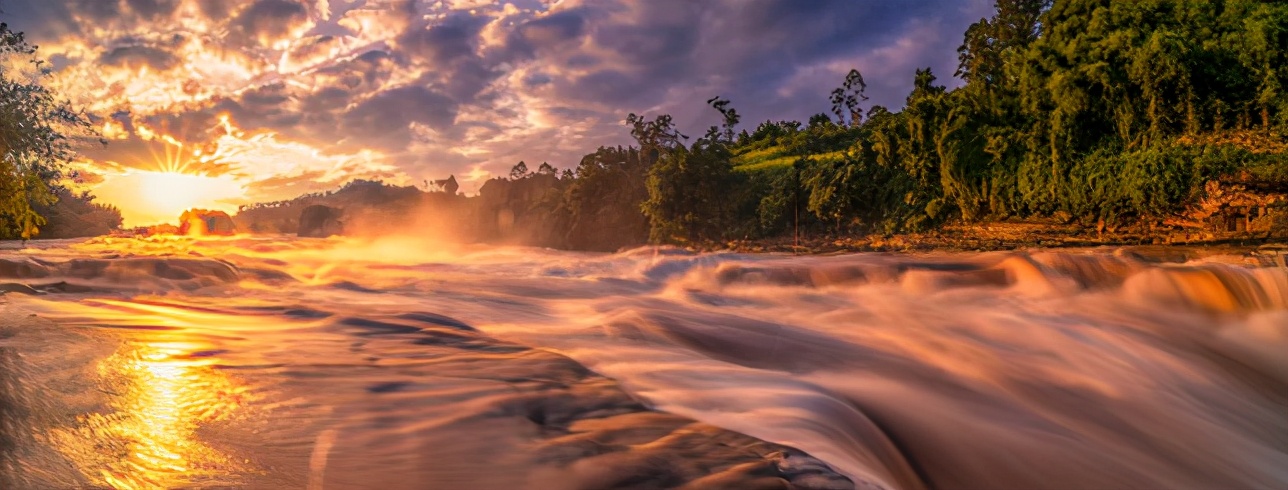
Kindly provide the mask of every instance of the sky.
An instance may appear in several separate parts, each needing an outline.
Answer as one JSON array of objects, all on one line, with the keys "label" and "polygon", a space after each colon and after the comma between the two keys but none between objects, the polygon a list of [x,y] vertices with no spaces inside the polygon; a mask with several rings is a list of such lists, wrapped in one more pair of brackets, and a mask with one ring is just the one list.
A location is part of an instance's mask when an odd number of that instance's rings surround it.
[{"label": "sky", "polygon": [[86,145],[74,166],[80,184],[123,211],[127,227],[174,220],[184,208],[201,207],[235,211],[238,205],[279,200],[335,188],[358,177],[414,186],[455,174],[463,192],[472,193],[488,178],[504,176],[518,160],[569,169],[598,146],[631,143],[623,121],[627,113],[672,114],[683,132],[700,134],[720,117],[704,103],[714,95],[729,98],[749,128],[765,120],[802,120],[831,109],[827,97],[853,67],[864,73],[871,104],[901,108],[917,68],[930,66],[944,85],[955,86],[956,51],[966,27],[991,13],[992,0],[391,0],[0,0],[0,20],[23,32],[53,66],[51,85],[91,114],[108,145]]}]

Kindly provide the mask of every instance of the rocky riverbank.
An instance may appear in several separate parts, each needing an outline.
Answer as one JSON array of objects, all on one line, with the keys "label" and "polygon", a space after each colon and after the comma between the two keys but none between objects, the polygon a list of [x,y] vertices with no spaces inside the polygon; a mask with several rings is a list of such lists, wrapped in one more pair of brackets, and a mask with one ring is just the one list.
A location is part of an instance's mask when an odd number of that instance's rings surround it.
[{"label": "rocky riverbank", "polygon": [[1049,220],[1027,220],[966,225],[951,225],[929,232],[886,235],[810,236],[795,239],[789,236],[769,239],[738,241],[694,247],[703,250],[727,250],[746,253],[828,254],[854,252],[972,252],[1056,248],[1128,247],[1135,249],[1163,250],[1168,249],[1185,250],[1179,254],[1202,256],[1233,253],[1238,254],[1267,253],[1271,251],[1288,249],[1288,239],[1283,232],[1222,232],[1210,230],[1151,230],[1145,227],[1107,231]]}]

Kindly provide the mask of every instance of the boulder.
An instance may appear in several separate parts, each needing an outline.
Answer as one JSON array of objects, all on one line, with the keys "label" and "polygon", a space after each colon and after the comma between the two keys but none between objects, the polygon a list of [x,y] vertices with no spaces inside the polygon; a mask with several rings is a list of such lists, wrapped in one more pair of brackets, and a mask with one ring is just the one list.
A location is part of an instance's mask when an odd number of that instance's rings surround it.
[{"label": "boulder", "polygon": [[231,217],[226,212],[194,209],[183,213],[180,218],[180,225],[178,231],[179,235],[190,235],[194,236],[213,235],[230,236],[237,233],[237,229]]},{"label": "boulder", "polygon": [[297,236],[304,237],[326,238],[330,236],[343,234],[343,224],[340,220],[343,213],[341,209],[320,205],[312,205],[305,208],[300,214]]}]

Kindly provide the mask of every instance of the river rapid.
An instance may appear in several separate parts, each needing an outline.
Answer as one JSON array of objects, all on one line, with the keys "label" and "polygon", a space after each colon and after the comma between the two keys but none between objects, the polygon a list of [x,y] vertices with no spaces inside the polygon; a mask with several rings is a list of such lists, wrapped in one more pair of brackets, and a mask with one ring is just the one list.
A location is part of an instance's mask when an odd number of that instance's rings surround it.
[{"label": "river rapid", "polygon": [[1237,258],[1165,261],[1120,249],[949,254],[809,256],[698,254],[660,247],[605,254],[435,243],[417,239],[307,239],[244,236],[227,238],[95,239],[0,251],[0,394],[0,488],[596,489],[600,488],[999,489],[1288,489],[1288,268]]}]

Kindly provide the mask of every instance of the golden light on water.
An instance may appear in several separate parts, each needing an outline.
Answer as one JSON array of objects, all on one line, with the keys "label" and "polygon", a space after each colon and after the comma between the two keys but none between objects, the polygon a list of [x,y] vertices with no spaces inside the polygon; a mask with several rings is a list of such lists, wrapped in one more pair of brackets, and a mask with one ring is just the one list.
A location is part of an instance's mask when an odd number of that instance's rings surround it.
[{"label": "golden light on water", "polygon": [[105,410],[80,417],[74,429],[55,432],[52,438],[61,451],[77,464],[86,477],[97,484],[121,490],[173,488],[185,486],[204,479],[217,479],[240,472],[239,465],[227,455],[203,443],[197,434],[202,427],[226,419],[247,401],[248,390],[215,368],[216,358],[193,355],[204,348],[199,344],[184,342],[138,342],[127,345],[98,365],[104,391],[110,399]]}]

